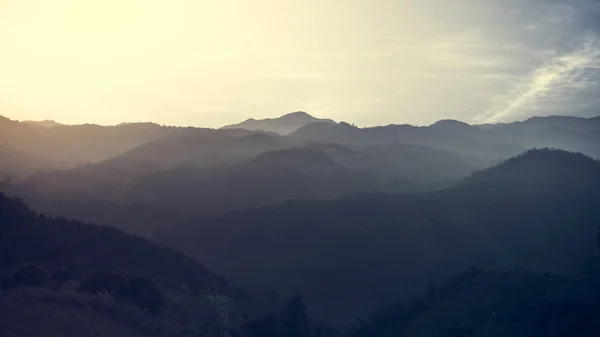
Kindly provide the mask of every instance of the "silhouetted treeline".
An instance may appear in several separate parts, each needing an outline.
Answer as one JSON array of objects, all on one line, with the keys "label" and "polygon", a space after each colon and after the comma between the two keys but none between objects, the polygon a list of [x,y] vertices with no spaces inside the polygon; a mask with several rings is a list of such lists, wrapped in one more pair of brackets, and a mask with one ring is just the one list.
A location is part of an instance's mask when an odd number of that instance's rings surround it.
[{"label": "silhouetted treeline", "polygon": [[370,315],[366,321],[362,321],[351,330],[349,335],[353,337],[389,337],[393,336],[412,337],[469,337],[480,336],[503,337],[522,337],[537,336],[541,337],[596,336],[600,335],[600,285],[600,262],[595,258],[588,261],[579,274],[569,277],[550,274],[532,272],[519,268],[504,270],[481,271],[466,278],[464,273],[438,287],[431,286],[428,292],[405,305],[401,303],[392,304]]},{"label": "silhouetted treeline", "polygon": [[[18,122],[0,118],[0,177],[17,176],[36,190],[35,197],[28,190],[17,193],[38,209],[49,214],[111,225],[129,232],[149,236],[168,221],[167,217],[177,217],[176,223],[187,219],[187,213],[195,214],[249,209],[298,199],[331,199],[358,193],[410,193],[436,190],[447,187],[476,170],[484,168],[534,147],[553,147],[580,152],[598,158],[600,119],[557,116],[532,118],[527,121],[504,124],[470,125],[457,121],[443,120],[426,127],[393,125],[370,128],[358,128],[349,124],[317,119],[299,111],[281,118],[241,125],[248,128],[215,130],[189,127],[170,127],[149,123],[132,123],[113,126],[82,125],[70,126],[53,123]],[[286,128],[300,128],[286,137],[275,133],[282,125]],[[254,123],[263,123],[265,131],[252,131]],[[136,222],[136,215],[145,220]]]}]

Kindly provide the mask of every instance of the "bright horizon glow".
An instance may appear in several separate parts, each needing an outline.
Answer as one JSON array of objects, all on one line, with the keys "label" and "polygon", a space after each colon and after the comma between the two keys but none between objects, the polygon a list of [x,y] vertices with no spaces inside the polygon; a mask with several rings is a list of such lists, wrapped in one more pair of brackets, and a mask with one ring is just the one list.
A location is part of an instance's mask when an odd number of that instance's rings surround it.
[{"label": "bright horizon glow", "polygon": [[579,0],[566,5],[558,1],[420,0],[333,0],[329,1],[243,0],[103,0],[0,0],[0,115],[19,120],[52,120],[67,124],[111,124],[146,121],[162,124],[217,127],[251,118],[276,117],[299,109],[315,116],[366,126],[407,123],[424,126],[440,119],[455,119],[467,122],[513,121],[535,115],[561,114],[587,116],[599,114],[597,94],[600,45],[597,27],[575,25],[596,8],[592,1]]}]

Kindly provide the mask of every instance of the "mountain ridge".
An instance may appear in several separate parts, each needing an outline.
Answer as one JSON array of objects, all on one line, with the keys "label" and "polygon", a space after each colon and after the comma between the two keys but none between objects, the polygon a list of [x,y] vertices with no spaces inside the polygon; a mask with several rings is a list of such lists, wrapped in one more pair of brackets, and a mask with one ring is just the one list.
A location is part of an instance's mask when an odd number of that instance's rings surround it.
[{"label": "mountain ridge", "polygon": [[297,111],[274,118],[258,119],[250,118],[243,122],[235,124],[223,126],[221,129],[245,129],[253,131],[266,131],[275,132],[282,135],[287,135],[310,123],[328,123],[335,124],[335,121],[328,119],[322,119],[314,117],[303,111]]},{"label": "mountain ridge", "polygon": [[[302,293],[313,310],[335,321],[346,321],[360,315],[360,309],[384,305],[389,299],[410,297],[434,280],[472,265],[497,266],[518,264],[537,270],[568,272],[596,251],[597,218],[600,214],[593,201],[600,197],[599,188],[582,188],[582,186],[600,186],[600,164],[589,159],[566,161],[562,169],[553,171],[527,186],[505,184],[504,180],[511,177],[514,166],[549,165],[579,155],[557,150],[531,150],[514,162],[488,169],[496,185],[509,187],[497,191],[476,183],[467,189],[459,185],[439,192],[400,195],[378,194],[360,195],[329,201],[298,201],[249,210],[203,216],[157,235],[155,239],[197,257],[201,256],[207,265],[230,279],[250,289],[273,287],[282,294]],[[583,180],[565,194],[560,193],[567,182],[565,173],[582,176]],[[236,247],[234,253],[221,247]],[[244,266],[255,266],[249,274]],[[286,254],[281,255],[281,247],[286,247]],[[340,280],[346,280],[342,288]]]}]

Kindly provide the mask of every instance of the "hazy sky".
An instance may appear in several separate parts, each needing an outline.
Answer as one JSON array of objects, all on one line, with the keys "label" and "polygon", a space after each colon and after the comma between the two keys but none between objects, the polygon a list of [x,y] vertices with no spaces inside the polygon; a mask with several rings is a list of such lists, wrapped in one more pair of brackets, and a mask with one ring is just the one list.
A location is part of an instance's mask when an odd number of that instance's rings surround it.
[{"label": "hazy sky", "polygon": [[127,121],[153,121],[164,124],[218,126],[250,118],[272,117],[300,109],[317,116],[352,122],[362,126],[407,123],[423,125],[445,117],[471,122],[520,120],[533,115],[562,114],[589,116],[600,114],[600,5],[594,0],[191,0],[0,0],[0,114],[16,119],[53,119],[60,122],[114,124]]}]

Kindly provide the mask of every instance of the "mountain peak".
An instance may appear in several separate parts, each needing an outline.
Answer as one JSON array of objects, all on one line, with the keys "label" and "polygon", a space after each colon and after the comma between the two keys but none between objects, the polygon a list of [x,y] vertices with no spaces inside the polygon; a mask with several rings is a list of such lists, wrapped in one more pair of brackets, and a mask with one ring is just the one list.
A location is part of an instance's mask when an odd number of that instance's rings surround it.
[{"label": "mountain peak", "polygon": [[491,168],[475,173],[461,182],[460,186],[487,185],[502,189],[527,189],[531,190],[550,189],[554,187],[555,191],[564,192],[578,189],[587,190],[597,188],[600,181],[600,162],[580,153],[576,153],[555,149],[545,148],[529,150],[518,156],[509,159]]},{"label": "mountain peak", "polygon": [[37,126],[45,128],[51,128],[59,126],[63,126],[63,124],[53,121],[55,120],[51,120],[47,119],[49,120],[35,121],[23,121],[22,123],[30,125]]},{"label": "mountain peak", "polygon": [[474,127],[467,123],[461,121],[450,119],[443,119],[445,120],[440,120],[430,125],[430,127],[445,130],[465,130],[474,128]]},{"label": "mountain peak", "polygon": [[317,119],[304,111],[295,111],[297,112],[293,112],[285,114],[278,118],[281,118],[279,119],[288,118],[292,118],[290,117],[297,118],[304,118]]},{"label": "mountain peak", "polygon": [[303,111],[295,111],[276,118],[268,118],[260,120],[252,118],[238,124],[224,126],[222,129],[246,129],[254,131],[264,131],[275,132],[284,135],[290,134],[308,124],[318,122],[335,123],[333,120],[316,118]]}]

